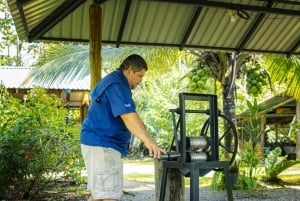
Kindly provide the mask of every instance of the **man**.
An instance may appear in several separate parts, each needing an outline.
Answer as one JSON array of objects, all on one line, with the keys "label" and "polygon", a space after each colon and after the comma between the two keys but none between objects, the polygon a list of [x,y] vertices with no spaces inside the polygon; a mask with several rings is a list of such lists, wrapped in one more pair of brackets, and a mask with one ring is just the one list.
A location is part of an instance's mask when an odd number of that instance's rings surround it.
[{"label": "man", "polygon": [[97,85],[91,94],[91,103],[89,107],[88,113],[82,125],[81,135],[80,140],[82,153],[88,174],[88,188],[91,192],[91,200],[106,201],[121,200],[123,185],[123,166],[122,157],[126,155],[128,150],[130,139],[132,134],[142,140],[149,151],[149,155],[159,159],[161,153],[165,153],[152,139],[146,131],[146,127],[136,110],[135,104],[132,98],[131,90],[136,88],[139,83],[141,83],[147,69],[147,65],[145,61],[141,56],[135,54],[127,57],[123,62],[118,69],[104,77]]}]

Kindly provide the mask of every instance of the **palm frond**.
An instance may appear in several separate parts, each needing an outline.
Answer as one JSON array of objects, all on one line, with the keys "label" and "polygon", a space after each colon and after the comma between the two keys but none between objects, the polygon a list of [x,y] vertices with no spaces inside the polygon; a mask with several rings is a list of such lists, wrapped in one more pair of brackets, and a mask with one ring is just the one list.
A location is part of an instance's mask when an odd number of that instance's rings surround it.
[{"label": "palm frond", "polygon": [[264,56],[266,65],[265,66],[270,75],[272,79],[272,82],[277,82],[280,84],[285,84],[286,86],[286,91],[287,95],[291,96],[300,101],[300,92],[299,88],[300,80],[300,61],[296,56],[288,57],[290,58],[275,56]]},{"label": "palm frond", "polygon": [[[29,82],[33,82],[38,85],[49,86],[59,83],[68,83],[73,81],[82,79],[90,75],[89,62],[89,49],[87,45],[57,44],[51,44],[46,46],[44,50],[45,52],[40,59],[39,62],[44,64],[32,72],[30,76],[25,80],[23,84],[28,84]],[[148,65],[150,74],[157,74],[169,71],[173,66],[182,54],[179,53],[179,50],[174,49],[170,49],[142,47],[124,47],[116,48],[109,46],[104,46],[101,53],[102,59],[102,71],[106,73],[114,69],[119,67],[120,63],[128,56],[131,54],[139,54],[144,57]]]},{"label": "palm frond", "polygon": [[[63,46],[57,46],[48,51],[47,56],[50,61],[33,71],[29,77],[24,81],[24,85],[29,82],[33,82],[39,85],[46,86],[50,86],[57,83],[67,83],[71,82],[75,79],[82,79],[88,75],[89,75],[89,71],[88,50],[86,46],[80,46],[75,50],[72,45],[67,48],[63,48]],[[60,54],[56,53],[60,50]]]}]

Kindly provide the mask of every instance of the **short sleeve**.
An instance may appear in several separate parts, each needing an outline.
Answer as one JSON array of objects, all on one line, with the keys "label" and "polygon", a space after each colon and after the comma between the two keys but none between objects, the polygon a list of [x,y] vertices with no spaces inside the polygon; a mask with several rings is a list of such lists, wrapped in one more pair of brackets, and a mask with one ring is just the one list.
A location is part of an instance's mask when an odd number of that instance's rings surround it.
[{"label": "short sleeve", "polygon": [[107,88],[105,92],[107,96],[110,103],[112,113],[114,117],[115,117],[119,116],[123,114],[135,112],[136,110],[135,104],[132,98],[132,95],[131,90],[124,86],[119,84],[113,84]]}]

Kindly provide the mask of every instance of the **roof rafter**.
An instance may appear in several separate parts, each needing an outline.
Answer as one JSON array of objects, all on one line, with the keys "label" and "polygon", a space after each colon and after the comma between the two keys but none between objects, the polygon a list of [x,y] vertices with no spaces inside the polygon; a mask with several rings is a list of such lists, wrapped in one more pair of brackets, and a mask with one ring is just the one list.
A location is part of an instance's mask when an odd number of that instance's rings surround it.
[{"label": "roof rafter", "polygon": [[[138,42],[134,42],[122,41],[122,44],[126,45],[149,46],[156,46],[167,47],[178,48],[179,46],[179,44],[162,43],[152,43]],[[196,45],[186,45],[183,47],[187,48],[204,49],[209,49],[223,51],[227,51],[234,52],[238,50],[236,48],[224,47],[223,47]],[[85,43],[89,41],[87,40],[78,39],[60,38],[42,37],[39,39],[47,41],[58,41],[56,40],[63,41],[80,42],[80,43],[84,42]],[[271,51],[255,49],[243,49],[244,52],[255,52],[260,53],[277,54],[286,55],[286,52],[282,51]],[[116,43],[116,41],[112,41],[104,40],[101,42],[104,44],[112,44]],[[297,45],[293,48],[297,48],[300,44],[300,40]]]},{"label": "roof rafter", "polygon": [[28,35],[28,27],[27,25],[25,16],[23,6],[24,0],[23,1],[19,0],[18,2],[17,0],[17,7],[19,11],[21,20],[24,27],[24,29],[27,35]]},{"label": "roof rafter", "polygon": [[182,50],[191,33],[198,18],[201,13],[203,7],[197,7],[197,8],[188,27],[186,31],[179,47],[180,50]]},{"label": "roof rafter", "polygon": [[[296,0],[232,0],[228,1],[222,0],[99,0],[50,0],[38,2],[34,0],[7,0],[20,39],[32,42],[37,40],[50,42],[57,41],[89,43],[89,36],[87,27],[89,19],[88,9],[91,4],[96,3],[103,6],[103,26],[102,43],[118,47],[127,45],[144,46],[156,46],[176,48],[180,50],[192,48],[222,51],[275,54],[284,55],[288,57],[292,55],[300,55],[300,36],[297,30],[300,24],[300,2]],[[231,15],[241,19],[231,24]],[[136,33],[126,35],[134,29]],[[184,13],[180,15],[176,13]]]},{"label": "roof rafter", "polygon": [[[248,31],[243,37],[239,46],[237,50],[237,52],[239,52],[243,49],[250,39],[253,34],[257,29],[258,27],[261,23],[265,17],[266,15],[266,13],[260,13],[258,17],[254,22],[250,29]],[[274,0],[270,2],[269,2],[266,7],[271,8],[274,2]]]},{"label": "roof rafter", "polygon": [[258,12],[263,13],[276,14],[285,15],[296,16],[300,16],[300,12],[299,10],[295,10],[276,8],[272,8],[261,6],[246,5],[242,4],[230,3],[214,1],[210,1],[202,0],[204,1],[194,0],[147,0],[150,1],[158,1],[162,2],[175,3],[188,4],[201,6],[212,7],[227,9],[234,10],[245,10]]},{"label": "roof rafter", "polygon": [[122,20],[119,31],[116,43],[116,47],[118,48],[120,46],[122,38],[124,33],[124,29],[128,18],[129,12],[131,6],[132,0],[126,0],[126,4],[122,19]]},{"label": "roof rafter", "polygon": [[295,42],[295,44],[288,53],[287,56],[288,57],[290,57],[293,53],[294,55],[294,53],[300,45],[300,38],[296,44]]},{"label": "roof rafter", "polygon": [[23,5],[30,2],[31,1],[33,0],[18,0],[16,1],[18,5]]},{"label": "roof rafter", "polygon": [[66,0],[57,9],[48,16],[39,24],[29,32],[28,37],[28,41],[31,42],[38,38],[44,34],[52,28],[64,18],[74,11],[77,8],[85,2],[87,0]]}]

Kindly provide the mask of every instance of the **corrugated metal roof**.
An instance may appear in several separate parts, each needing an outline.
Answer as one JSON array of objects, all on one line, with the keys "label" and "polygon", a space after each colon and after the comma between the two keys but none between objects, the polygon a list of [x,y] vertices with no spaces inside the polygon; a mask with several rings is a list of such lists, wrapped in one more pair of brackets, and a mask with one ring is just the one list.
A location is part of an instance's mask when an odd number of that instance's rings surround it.
[{"label": "corrugated metal roof", "polygon": [[[282,1],[276,0],[271,1],[265,0],[213,0],[209,1],[181,0],[96,0],[101,3],[103,12],[102,29],[103,27],[102,42],[109,45],[114,44],[118,47],[124,45],[159,46],[177,47],[181,49],[188,48],[196,48],[210,50],[221,50],[241,52],[250,52],[292,55],[300,55],[300,2],[291,0]],[[68,41],[89,42],[89,8],[93,0],[67,0],[63,1],[51,0],[28,1],[8,0],[9,6],[20,38],[30,41],[38,40],[49,41]],[[235,22],[231,22],[231,14],[234,13]]]},{"label": "corrugated metal roof", "polygon": [[0,83],[4,85],[7,88],[22,88],[22,83],[25,79],[30,73],[34,68],[30,67],[0,67]]},{"label": "corrugated metal roof", "polygon": [[27,82],[29,83],[23,84],[25,80],[35,68],[33,67],[17,67],[7,66],[3,66],[1,67],[0,68],[0,82],[2,82],[6,88],[11,89],[15,88],[24,89],[28,89],[38,85],[39,86],[48,89],[63,89],[80,90],[84,90],[89,91],[90,89],[90,76],[86,76],[86,77],[80,80],[74,80],[70,82],[67,81],[63,82],[57,82],[45,84],[41,85],[40,83],[39,85],[33,81]]}]

